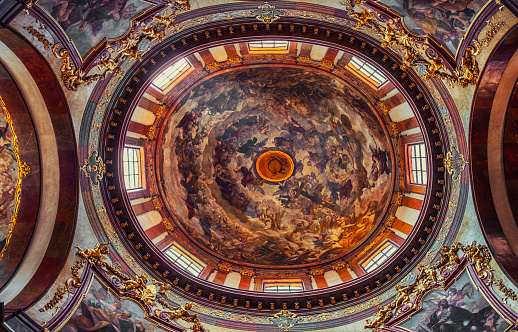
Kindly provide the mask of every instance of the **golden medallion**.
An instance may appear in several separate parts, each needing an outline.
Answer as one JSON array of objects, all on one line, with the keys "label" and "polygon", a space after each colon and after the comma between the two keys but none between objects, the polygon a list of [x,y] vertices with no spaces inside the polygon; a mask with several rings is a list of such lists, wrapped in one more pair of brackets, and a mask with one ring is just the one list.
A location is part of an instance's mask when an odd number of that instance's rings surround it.
[{"label": "golden medallion", "polygon": [[259,156],[256,162],[256,169],[259,176],[265,180],[275,182],[283,181],[290,177],[293,173],[294,169],[294,163],[290,156],[283,152],[279,151],[267,151]]}]

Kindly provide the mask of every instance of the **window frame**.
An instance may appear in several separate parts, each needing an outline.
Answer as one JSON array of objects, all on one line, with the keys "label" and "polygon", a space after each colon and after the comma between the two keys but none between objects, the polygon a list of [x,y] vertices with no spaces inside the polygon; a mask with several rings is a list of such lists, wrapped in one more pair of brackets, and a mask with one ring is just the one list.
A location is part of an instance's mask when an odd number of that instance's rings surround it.
[{"label": "window frame", "polygon": [[[253,55],[256,54],[289,54],[290,42],[286,40],[259,40],[257,41],[252,41],[247,43],[248,49],[249,54]],[[273,43],[273,47],[264,46],[263,47],[264,43]],[[276,43],[281,43],[286,46],[276,46]],[[262,46],[253,46],[250,44],[257,44],[258,42]]]},{"label": "window frame", "polygon": [[[389,240],[385,241],[378,249],[370,254],[368,258],[367,258],[359,264],[363,270],[367,273],[369,273],[375,270],[381,266],[399,249],[398,245]],[[393,247],[386,252],[383,251],[386,249],[390,247]],[[381,256],[382,257],[386,258],[380,261]],[[370,267],[371,263],[375,266]]]},{"label": "window frame", "polygon": [[[269,293],[277,293],[281,294],[302,292],[305,290],[303,281],[300,279],[266,279],[262,281],[262,292]],[[279,291],[279,287],[288,287],[287,291]],[[269,288],[273,288],[275,287],[278,289],[275,291],[266,290]],[[301,286],[299,287],[293,288],[294,290],[291,289],[291,287],[296,284]]]},{"label": "window frame", "polygon": [[[407,182],[409,185],[422,186],[427,186],[428,169],[427,160],[426,146],[423,141],[420,142],[416,142],[410,143],[405,145],[405,153],[407,169]],[[416,146],[419,146],[419,156],[414,158],[413,151]],[[419,165],[420,169],[414,169],[414,165],[418,166],[417,165],[417,160],[419,160]],[[420,180],[415,181],[415,176],[420,175]],[[413,159],[416,159],[416,162],[414,163]],[[421,155],[424,151],[424,156]],[[424,170],[422,169],[424,164]]]},{"label": "window frame", "polygon": [[[140,146],[130,145],[125,145],[123,152],[123,176],[125,187],[128,192],[132,192],[145,189],[146,188],[145,173],[145,166],[143,161],[145,160],[144,147]],[[138,182],[139,186],[129,188],[127,178],[135,174],[127,174],[126,169],[126,163],[130,163],[126,159],[126,151],[131,149],[132,150],[138,150],[137,154],[138,160],[137,159],[138,166],[136,169],[139,171],[138,176]],[[131,168],[135,171],[135,166]]]},{"label": "window frame", "polygon": [[[153,87],[165,93],[173,86],[175,85],[191,72],[194,68],[190,62],[185,58],[180,59],[163,70],[153,79],[152,83]],[[185,63],[185,65],[178,70],[174,69],[168,74],[164,74],[169,70],[180,63]],[[161,85],[156,84],[156,81],[163,76],[166,76],[162,81]]]},{"label": "window frame", "polygon": [[[355,56],[353,56],[345,67],[353,73],[372,87],[376,89],[386,82],[388,80],[384,73],[369,62]],[[385,80],[381,80],[382,77]]]},{"label": "window frame", "polygon": [[[164,255],[165,255],[169,262],[191,274],[197,277],[199,277],[202,272],[206,266],[206,264],[203,264],[200,260],[195,258],[194,256],[190,254],[181,246],[178,243],[174,242],[169,246],[163,250]],[[189,268],[192,266],[196,267],[197,274],[193,273]],[[178,255],[175,259],[167,253],[174,252]],[[188,264],[182,265],[177,262],[182,260]]]}]

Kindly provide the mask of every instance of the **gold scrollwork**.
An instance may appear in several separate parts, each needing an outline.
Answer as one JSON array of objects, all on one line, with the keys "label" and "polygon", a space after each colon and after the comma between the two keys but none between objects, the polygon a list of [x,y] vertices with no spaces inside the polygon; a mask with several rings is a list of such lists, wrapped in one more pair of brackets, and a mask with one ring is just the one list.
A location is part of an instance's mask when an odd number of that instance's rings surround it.
[{"label": "gold scrollwork", "polygon": [[[462,59],[460,68],[455,69],[453,73],[448,73],[446,67],[443,63],[443,59],[438,55],[431,55],[426,52],[426,42],[415,36],[400,22],[400,18],[390,19],[385,23],[377,19],[377,14],[359,5],[357,6],[361,11],[355,11],[353,1],[350,0],[340,3],[345,6],[349,16],[357,21],[355,29],[361,29],[365,27],[373,30],[382,40],[381,47],[390,47],[398,49],[403,53],[401,58],[402,62],[401,69],[406,70],[407,68],[424,66],[424,70],[417,72],[426,79],[436,78],[446,80],[451,87],[454,83],[464,88],[470,85],[475,85],[480,74],[480,71],[476,57],[480,52],[481,48],[480,44],[477,40],[473,40],[474,45],[469,45]],[[488,22],[490,29],[484,41],[488,43],[503,25],[499,23],[494,25]],[[361,1],[354,1],[357,5]]]},{"label": "gold scrollwork", "polygon": [[344,261],[344,262],[332,266],[332,269],[336,271],[346,268],[347,268],[348,264],[348,263]]},{"label": "gold scrollwork", "polygon": [[[81,258],[71,268],[71,278],[67,281],[63,287],[58,287],[54,297],[41,308],[38,310],[41,312],[54,308],[64,297],[67,292],[74,293],[72,287],[76,288],[81,286],[82,282],[79,273],[86,263],[100,267],[112,273],[110,279],[115,278],[122,281],[118,289],[120,295],[131,298],[141,304],[144,308],[147,306],[152,308],[157,306],[157,301],[162,307],[172,311],[168,313],[168,320],[181,319],[188,322],[193,323],[192,330],[199,332],[209,332],[203,327],[197,314],[192,314],[187,311],[192,308],[192,304],[188,303],[182,307],[175,307],[169,304],[166,292],[171,289],[171,285],[154,280],[148,286],[148,279],[145,275],[137,276],[134,279],[123,273],[118,265],[110,264],[105,261],[109,252],[108,246],[109,242],[98,244],[92,249],[83,250],[77,245],[78,252],[75,254]],[[151,314],[154,311],[148,309]]]},{"label": "gold scrollwork", "polygon": [[388,124],[390,124],[392,131],[392,136],[396,138],[397,137],[399,136],[399,131],[397,127],[397,124],[395,122],[391,122]]},{"label": "gold scrollwork", "polygon": [[[118,47],[114,48],[111,44],[107,43],[105,49],[109,53],[104,53],[98,59],[97,69],[103,72],[101,74],[87,75],[81,68],[77,68],[71,61],[69,51],[64,48],[58,51],[60,44],[51,42],[41,33],[36,29],[30,26],[24,27],[25,30],[43,44],[44,49],[48,49],[52,48],[54,55],[63,62],[60,68],[62,81],[66,88],[73,91],[77,90],[78,86],[91,83],[100,79],[105,79],[107,75],[113,72],[117,74],[122,72],[121,63],[127,59],[141,61],[143,55],[149,50],[149,44],[155,41],[160,42],[166,37],[168,32],[174,27],[174,20],[178,11],[190,10],[190,4],[188,0],[176,0],[170,1],[168,7],[163,10],[161,14],[155,15],[149,23],[139,22],[135,21],[135,25],[124,39],[116,43]],[[32,5],[32,1],[26,6],[26,15]],[[168,15],[164,14],[172,8],[172,13]],[[44,25],[41,23],[39,28],[44,29]]]},{"label": "gold scrollwork", "polygon": [[380,107],[384,114],[388,114],[389,112],[389,110],[383,101],[379,100],[377,103],[378,106]]},{"label": "gold scrollwork", "polygon": [[15,202],[13,211],[11,217],[10,221],[11,227],[8,235],[5,240],[6,242],[0,252],[0,259],[2,258],[11,238],[13,230],[17,220],[18,212],[20,203],[22,178],[26,176],[30,173],[30,166],[26,162],[22,162],[20,156],[18,143],[18,139],[14,129],[12,119],[8,110],[3,100],[0,95],[0,106],[4,112],[5,118],[12,136],[13,153],[14,153],[17,162],[18,170],[18,175],[15,186],[14,199]]},{"label": "gold scrollwork", "polygon": [[309,274],[313,276],[324,275],[325,272],[324,269],[320,269],[316,270],[311,270],[310,269]]},{"label": "gold scrollwork", "polygon": [[232,267],[224,265],[220,263],[217,266],[217,270],[224,271],[228,273],[230,273],[232,271]]},{"label": "gold scrollwork", "polygon": [[91,155],[87,158],[85,160],[83,164],[80,169],[91,181],[94,186],[97,186],[103,178],[106,171],[106,166],[103,161],[102,157],[97,155],[97,151],[93,151]]},{"label": "gold scrollwork", "polygon": [[270,24],[276,20],[280,18],[280,16],[284,16],[287,14],[283,11],[278,9],[277,10],[275,6],[270,4],[266,1],[265,1],[263,5],[259,5],[257,9],[250,12],[249,16],[255,16],[256,19],[264,23],[265,24]]},{"label": "gold scrollwork", "polygon": [[304,319],[304,317],[298,317],[298,315],[288,310],[281,310],[281,311],[273,315],[273,317],[268,317],[268,321],[272,324],[276,324],[279,328],[285,331],[287,331],[296,324],[302,322]]},{"label": "gold scrollwork", "polygon": [[446,280],[443,276],[445,272],[452,271],[459,265],[461,260],[458,254],[459,250],[463,251],[467,261],[473,268],[480,280],[488,286],[497,286],[499,290],[504,293],[504,302],[509,298],[514,300],[518,299],[514,291],[506,287],[501,279],[494,279],[493,270],[490,264],[492,258],[488,248],[483,245],[478,245],[474,242],[470,245],[461,244],[456,242],[450,247],[446,246],[442,246],[439,252],[440,259],[434,264],[419,265],[417,269],[418,273],[414,281],[408,285],[403,285],[399,284],[395,286],[397,292],[393,301],[385,306],[379,305],[373,321],[368,318],[365,328],[369,328],[379,332],[381,328],[386,327],[390,320],[400,314],[403,307],[419,309],[424,298],[429,292],[440,288],[444,289]]}]

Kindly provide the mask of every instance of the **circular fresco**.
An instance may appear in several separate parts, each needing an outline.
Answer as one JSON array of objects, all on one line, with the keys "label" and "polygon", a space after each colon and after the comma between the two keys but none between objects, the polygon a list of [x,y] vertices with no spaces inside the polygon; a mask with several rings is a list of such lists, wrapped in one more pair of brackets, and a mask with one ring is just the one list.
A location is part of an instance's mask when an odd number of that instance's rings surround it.
[{"label": "circular fresco", "polygon": [[[372,109],[359,93],[341,80],[318,71],[295,68],[263,67],[231,71],[210,78],[191,89],[176,107],[165,124],[157,152],[159,156],[158,170],[161,178],[164,201],[178,224],[190,238],[221,257],[246,264],[276,266],[309,264],[334,258],[349,251],[368,237],[380,221],[391,196],[393,172],[389,141]],[[270,175],[260,172],[261,160],[266,161],[267,156],[278,156],[271,166]],[[284,168],[284,174],[275,182],[275,175]]]}]

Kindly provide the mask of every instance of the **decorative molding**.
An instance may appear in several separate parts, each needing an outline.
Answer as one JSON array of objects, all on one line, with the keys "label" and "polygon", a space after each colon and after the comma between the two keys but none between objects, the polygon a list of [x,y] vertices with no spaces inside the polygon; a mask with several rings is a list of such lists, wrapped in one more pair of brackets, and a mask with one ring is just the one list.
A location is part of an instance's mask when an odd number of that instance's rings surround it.
[{"label": "decorative molding", "polygon": [[251,271],[241,270],[240,273],[242,276],[249,277],[253,277],[255,276],[255,272],[253,271]]},{"label": "decorative molding", "polygon": [[389,123],[392,130],[392,135],[395,139],[396,138],[399,136],[399,129],[398,131],[397,126],[395,122],[391,122]]},{"label": "decorative molding", "polygon": [[[385,48],[391,48],[404,54],[401,58],[402,63],[401,67],[402,71],[413,67],[417,69],[418,74],[428,80],[432,78],[445,80],[452,88],[454,84],[464,87],[476,84],[480,73],[479,65],[475,57],[481,52],[481,45],[477,40],[473,40],[473,45],[468,46],[462,58],[461,67],[456,69],[452,72],[448,73],[443,61],[446,60],[430,47],[427,38],[419,37],[412,32],[402,23],[400,17],[393,18],[383,22],[380,13],[372,11],[361,5],[366,2],[358,0],[347,0],[340,4],[344,5],[349,16],[357,21],[356,28],[358,30],[365,28],[373,30],[382,40],[381,46]],[[490,36],[488,43],[502,25],[492,25]],[[355,6],[361,11],[354,11]]]},{"label": "decorative molding", "polygon": [[218,263],[217,268],[217,270],[222,271],[229,273],[232,271],[232,267],[224,265],[220,263]]},{"label": "decorative molding", "polygon": [[377,103],[378,106],[380,107],[384,114],[388,114],[389,112],[389,110],[383,101],[379,100]]},{"label": "decorative molding", "polygon": [[95,149],[90,156],[86,159],[83,164],[80,168],[87,177],[90,178],[91,183],[95,186],[98,186],[100,182],[103,178],[106,171],[106,166],[101,157],[97,155],[97,151]]},{"label": "decorative molding", "polygon": [[324,269],[320,269],[316,270],[311,270],[310,269],[309,274],[313,276],[324,275],[325,272]]},{"label": "decorative molding", "polygon": [[348,263],[344,261],[345,262],[342,262],[336,265],[333,265],[332,268],[333,270],[337,271],[348,267]]},{"label": "decorative molding", "polygon": [[465,160],[463,155],[459,153],[455,146],[452,146],[451,150],[447,152],[446,156],[444,160],[444,163],[448,172],[451,176],[454,181],[458,181],[460,179],[460,175],[468,162]]},{"label": "decorative molding", "polygon": [[[82,68],[77,68],[71,59],[69,51],[65,48],[60,48],[60,43],[51,42],[41,33],[37,29],[41,29],[45,29],[44,25],[40,23],[39,27],[36,29],[30,26],[23,27],[30,34],[37,38],[38,41],[43,44],[44,49],[48,49],[52,48],[54,56],[62,62],[60,70],[62,82],[67,89],[74,91],[81,85],[91,83],[105,78],[112,73],[118,74],[122,72],[121,65],[125,60],[134,61],[132,60],[141,61],[144,54],[150,49],[150,45],[154,42],[160,42],[167,37],[171,30],[175,26],[174,21],[178,11],[190,10],[190,4],[188,0],[172,0],[160,14],[153,16],[151,20],[147,23],[136,21],[128,34],[123,38],[114,42],[113,44],[107,43],[97,60],[97,68],[102,74],[86,75]],[[26,15],[32,7],[32,1],[27,5]],[[172,11],[169,15],[165,13]]]},{"label": "decorative molding", "polygon": [[275,5],[270,5],[266,0],[263,5],[259,5],[257,9],[250,12],[249,16],[255,16],[256,19],[264,23],[265,24],[270,24],[281,17],[287,15],[284,11],[276,9]]},{"label": "decorative molding", "polygon": [[440,257],[439,261],[433,264],[420,264],[417,269],[417,275],[414,281],[408,285],[401,284],[395,285],[396,295],[393,301],[386,306],[378,305],[378,311],[374,314],[375,318],[371,323],[370,319],[366,320],[367,324],[363,327],[377,331],[390,325],[390,321],[409,309],[420,309],[425,296],[434,290],[446,288],[446,282],[448,278],[452,273],[461,263],[461,258],[458,254],[459,249],[464,252],[463,258],[472,266],[479,279],[488,287],[495,286],[504,293],[504,304],[508,298],[518,300],[515,292],[504,285],[502,279],[494,279],[493,270],[490,264],[492,258],[488,248],[483,245],[477,245],[475,241],[470,245],[466,245],[455,242],[451,247],[446,246],[442,246],[438,253]]},{"label": "decorative molding", "polygon": [[[151,284],[148,284],[148,279],[144,274],[140,276],[136,276],[132,278],[122,272],[120,266],[115,264],[111,264],[105,261],[108,257],[109,251],[108,246],[109,242],[98,244],[92,249],[83,250],[78,246],[76,255],[81,258],[71,268],[71,277],[66,281],[64,286],[58,288],[53,298],[38,310],[41,312],[54,308],[63,298],[66,293],[74,293],[74,288],[79,288],[82,284],[79,272],[86,264],[97,266],[112,274],[107,276],[118,289],[120,296],[132,299],[141,305],[142,308],[149,314],[164,318],[171,322],[178,319],[193,323],[192,330],[200,332],[209,332],[203,327],[197,314],[191,314],[188,310],[192,309],[192,304],[188,303],[183,306],[175,307],[168,302],[167,293],[171,288],[171,284],[166,284],[156,280],[151,280]],[[159,305],[169,311],[163,312],[159,308],[155,308]]]},{"label": "decorative molding", "polygon": [[10,220],[11,227],[8,235],[5,240],[5,244],[0,252],[0,259],[2,258],[11,238],[17,219],[20,202],[21,194],[21,184],[23,177],[27,176],[30,172],[30,166],[26,162],[22,162],[20,156],[18,143],[11,116],[3,100],[0,95],[0,105],[5,114],[5,118],[10,130],[12,137],[13,152],[16,158],[18,169],[18,175],[15,186],[14,194],[14,198],[15,202],[13,211]]},{"label": "decorative molding", "polygon": [[296,314],[288,310],[281,310],[281,311],[273,315],[273,317],[269,317],[268,320],[271,324],[275,324],[281,329],[285,331],[287,331],[298,323],[302,322],[304,319],[304,317],[300,317]]}]

